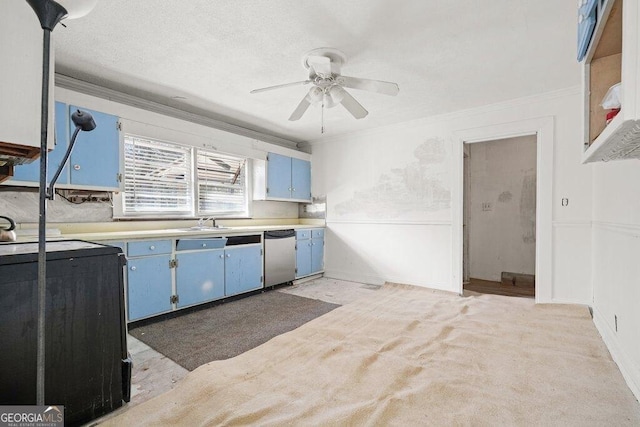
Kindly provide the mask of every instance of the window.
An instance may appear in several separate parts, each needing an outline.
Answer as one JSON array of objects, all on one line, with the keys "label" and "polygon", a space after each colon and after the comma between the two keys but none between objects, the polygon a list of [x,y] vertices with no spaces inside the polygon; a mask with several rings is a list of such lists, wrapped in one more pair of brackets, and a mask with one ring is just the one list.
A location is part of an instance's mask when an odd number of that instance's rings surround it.
[{"label": "window", "polygon": [[246,160],[198,150],[197,155],[198,208],[200,213],[215,213],[220,211],[229,212],[244,212],[247,204],[245,164]]},{"label": "window", "polygon": [[246,159],[222,154],[216,152],[178,144],[157,141],[125,134],[124,143],[124,194],[122,198],[122,209],[124,216],[209,216],[222,215],[246,216],[248,212],[248,195],[246,174]]}]

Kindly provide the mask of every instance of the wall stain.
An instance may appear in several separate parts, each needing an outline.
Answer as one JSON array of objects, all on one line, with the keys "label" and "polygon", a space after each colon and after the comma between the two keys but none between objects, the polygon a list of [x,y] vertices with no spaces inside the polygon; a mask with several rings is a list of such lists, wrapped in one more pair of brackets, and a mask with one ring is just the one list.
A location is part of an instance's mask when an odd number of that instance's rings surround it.
[{"label": "wall stain", "polygon": [[503,191],[498,197],[498,201],[504,203],[510,202],[512,200],[513,196],[513,194],[509,191]]},{"label": "wall stain", "polygon": [[387,173],[382,173],[377,180],[376,184],[371,187],[355,191],[352,198],[336,205],[335,211],[338,216],[351,216],[374,219],[389,218],[396,218],[411,212],[419,212],[428,213],[450,208],[451,202],[451,193],[448,182],[449,178],[447,158],[447,152],[443,140],[438,138],[430,138],[418,146],[412,153],[417,160],[402,167],[391,168]]}]

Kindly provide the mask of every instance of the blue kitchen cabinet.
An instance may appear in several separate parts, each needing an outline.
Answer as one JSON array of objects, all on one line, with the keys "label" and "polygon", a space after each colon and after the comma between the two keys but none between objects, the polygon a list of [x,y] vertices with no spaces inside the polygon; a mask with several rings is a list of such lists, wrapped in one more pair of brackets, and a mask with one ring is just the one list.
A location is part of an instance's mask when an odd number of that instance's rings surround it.
[{"label": "blue kitchen cabinet", "polygon": [[311,166],[309,161],[292,158],[291,161],[291,198],[298,200],[311,200]]},{"label": "blue kitchen cabinet", "polygon": [[578,12],[578,24],[577,47],[577,55],[578,61],[582,61],[586,55],[589,46],[591,41],[596,24],[597,18],[597,10],[598,0],[580,0]]},{"label": "blue kitchen cabinet", "polygon": [[306,239],[304,240],[298,240],[296,243],[296,278],[301,277],[307,276],[311,274],[311,239]]},{"label": "blue kitchen cabinet", "polygon": [[203,250],[195,252],[178,253],[176,257],[177,261],[176,276],[176,285],[178,298],[177,307],[180,308],[217,299],[224,297],[225,293],[225,249],[215,249],[213,250]]},{"label": "blue kitchen cabinet", "polygon": [[261,245],[240,245],[233,247],[228,247],[224,250],[225,254],[224,274],[225,278],[225,296],[230,296],[257,289],[262,288],[262,252]]},{"label": "blue kitchen cabinet", "polygon": [[304,229],[296,231],[296,278],[304,277],[313,274],[322,272],[324,268],[324,229]]},{"label": "blue kitchen cabinet", "polygon": [[317,273],[323,271],[324,267],[324,238],[312,238],[311,241],[311,273]]},{"label": "blue kitchen cabinet", "polygon": [[164,254],[152,256],[128,259],[127,272],[128,320],[131,321],[170,311],[172,307],[171,299],[172,293],[172,282],[170,266],[171,254]]},{"label": "blue kitchen cabinet", "polygon": [[[119,166],[120,162],[119,147],[120,141],[118,125],[118,117],[91,110],[82,107],[70,106],[60,102],[55,103],[55,137],[56,144],[54,150],[48,153],[48,161],[47,182],[52,179],[67,150],[70,139],[76,129],[71,119],[71,114],[78,109],[91,113],[97,126],[92,132],[79,132],[75,145],[68,161],[61,173],[57,182],[59,188],[118,190],[120,186]],[[29,164],[16,166],[14,170],[14,176],[9,183],[16,182],[39,184],[39,177],[40,163],[38,159]]]},{"label": "blue kitchen cabinet", "polygon": [[119,189],[119,141],[118,117],[108,114],[71,105],[69,116],[69,123],[70,134],[76,129],[71,120],[71,114],[79,109],[90,113],[96,123],[96,128],[89,132],[80,132],[70,158],[70,183],[74,186],[81,186],[102,187],[114,189]]},{"label": "blue kitchen cabinet", "polygon": [[311,201],[311,167],[310,162],[273,153],[268,153],[267,160],[267,186],[266,197],[269,199]]},{"label": "blue kitchen cabinet", "polygon": [[288,199],[291,198],[291,158],[289,157],[273,153],[269,153],[267,159],[267,197],[272,198]]},{"label": "blue kitchen cabinet", "polygon": [[172,307],[172,256],[173,242],[169,240],[151,240],[149,241],[130,241],[127,245],[127,294],[128,320],[132,321],[170,311]]},{"label": "blue kitchen cabinet", "polygon": [[[53,150],[48,153],[47,183],[51,180],[63,158],[68,147],[69,139],[67,113],[67,106],[65,103],[55,102],[55,146]],[[15,166],[12,181],[18,181],[39,183],[40,171],[40,161],[37,159],[30,163]],[[58,182],[67,184],[69,167],[67,163],[60,176]]]}]

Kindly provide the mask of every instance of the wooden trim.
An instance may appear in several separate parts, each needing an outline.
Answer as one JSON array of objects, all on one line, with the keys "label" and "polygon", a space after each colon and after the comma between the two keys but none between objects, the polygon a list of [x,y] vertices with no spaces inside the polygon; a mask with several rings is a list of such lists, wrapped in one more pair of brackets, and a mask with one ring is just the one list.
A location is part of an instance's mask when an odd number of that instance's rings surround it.
[{"label": "wooden trim", "polygon": [[12,157],[17,157],[33,159],[39,157],[40,151],[40,147],[31,146],[27,146],[23,145],[0,141],[0,158],[5,156]]},{"label": "wooden trim", "polygon": [[0,183],[8,179],[13,176],[14,172],[14,166],[11,164],[7,164],[0,166]]}]

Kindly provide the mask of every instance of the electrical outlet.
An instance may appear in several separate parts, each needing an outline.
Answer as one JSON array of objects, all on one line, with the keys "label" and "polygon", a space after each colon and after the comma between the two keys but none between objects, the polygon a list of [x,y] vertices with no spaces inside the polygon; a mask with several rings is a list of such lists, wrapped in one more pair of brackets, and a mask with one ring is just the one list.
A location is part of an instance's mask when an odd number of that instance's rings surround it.
[{"label": "electrical outlet", "polygon": [[491,202],[483,202],[482,205],[482,210],[485,211],[492,211],[493,209],[493,203]]},{"label": "electrical outlet", "polygon": [[562,206],[564,207],[568,206],[569,202],[569,199],[567,198],[562,198],[561,203]]}]

